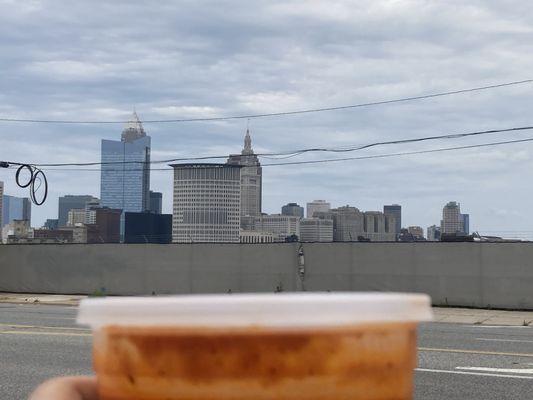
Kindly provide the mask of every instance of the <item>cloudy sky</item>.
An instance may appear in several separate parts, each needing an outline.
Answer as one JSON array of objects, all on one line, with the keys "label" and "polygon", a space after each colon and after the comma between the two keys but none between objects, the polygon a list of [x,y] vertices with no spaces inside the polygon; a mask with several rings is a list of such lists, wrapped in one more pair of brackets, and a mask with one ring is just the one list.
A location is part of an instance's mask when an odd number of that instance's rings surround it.
[{"label": "cloudy sky", "polygon": [[[533,78],[533,3],[521,1],[264,1],[144,1],[32,1],[0,0],[0,118],[21,118],[126,121],[135,107],[142,119],[192,118],[263,113],[352,104],[441,92]],[[362,210],[380,210],[384,204],[397,203],[403,205],[403,226],[439,224],[443,205],[452,199],[461,203],[462,212],[469,212],[472,230],[533,237],[533,214],[529,211],[533,189],[529,178],[533,143],[521,144],[390,158],[302,166],[264,167],[264,212],[279,212],[281,205],[291,201],[303,204],[314,199],[327,199],[334,206],[350,204]],[[529,84],[406,103],[293,116],[253,119],[249,122],[255,152],[363,144],[379,141],[531,125],[533,84]],[[0,122],[0,159],[33,163],[99,161],[100,139],[120,139],[121,125],[67,125]],[[247,120],[202,123],[146,124],[145,129],[152,138],[152,159],[199,155],[222,155],[240,151]],[[57,218],[57,197],[66,194],[99,194],[99,171],[48,171],[50,196],[45,205],[33,208],[32,224],[39,227],[46,218]],[[533,130],[467,139],[384,147],[363,151],[353,156],[406,151],[533,137]],[[171,212],[172,177],[168,171],[152,171],[152,189],[164,192],[164,211]],[[0,169],[7,194],[26,196],[27,191],[15,187],[13,170]],[[338,156],[321,154],[298,157],[303,160]]]}]

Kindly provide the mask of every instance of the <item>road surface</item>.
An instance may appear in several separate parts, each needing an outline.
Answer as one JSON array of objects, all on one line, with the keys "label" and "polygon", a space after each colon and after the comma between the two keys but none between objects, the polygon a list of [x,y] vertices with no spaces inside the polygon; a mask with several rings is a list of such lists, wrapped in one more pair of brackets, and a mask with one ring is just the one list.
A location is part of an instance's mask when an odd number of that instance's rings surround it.
[{"label": "road surface", "polygon": [[[428,323],[421,326],[419,332],[419,363],[415,380],[415,400],[461,400],[468,399],[479,400],[528,399],[533,397],[533,327],[501,327],[444,323]],[[91,336],[90,331],[75,324],[76,309],[72,307],[57,306],[0,304],[0,399],[26,399],[31,390],[40,382],[52,376],[91,373]]]}]

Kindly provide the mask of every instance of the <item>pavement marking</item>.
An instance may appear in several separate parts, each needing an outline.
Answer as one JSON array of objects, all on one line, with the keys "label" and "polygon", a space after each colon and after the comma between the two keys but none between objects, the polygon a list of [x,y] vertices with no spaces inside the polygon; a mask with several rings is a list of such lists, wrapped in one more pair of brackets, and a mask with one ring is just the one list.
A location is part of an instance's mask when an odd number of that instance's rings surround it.
[{"label": "pavement marking", "polygon": [[416,368],[415,371],[423,372],[442,373],[452,374],[465,375],[485,376],[490,377],[512,378],[516,379],[520,379],[533,380],[533,376],[513,375],[500,374],[494,373],[472,372],[466,371],[444,370],[432,369],[420,368]]},{"label": "pavement marking", "polygon": [[527,343],[533,343],[533,340],[527,340],[509,339],[505,339],[487,338],[475,338],[475,340],[482,341],[487,341],[506,342]]},{"label": "pavement marking", "polygon": [[434,352],[442,352],[457,353],[472,354],[493,355],[508,356],[525,357],[529,357],[533,358],[533,353],[521,353],[501,352],[485,351],[471,350],[459,349],[439,348],[435,348],[419,347],[418,349],[419,351]]},{"label": "pavement marking", "polygon": [[532,329],[532,327],[528,325],[529,326],[517,325],[487,325],[475,324],[473,325],[469,325],[469,327],[478,328],[500,328],[498,329],[507,328],[511,328],[528,329]]},{"label": "pavement marking", "polygon": [[76,333],[70,332],[72,333],[62,332],[57,332],[35,331],[22,331],[13,330],[9,331],[0,331],[0,334],[26,335],[42,335],[63,336],[85,336],[89,337],[93,335],[92,334],[86,333]]},{"label": "pavement marking", "polygon": [[0,327],[19,328],[47,329],[66,330],[86,331],[90,331],[91,330],[86,328],[72,327],[64,327],[46,326],[32,325],[10,324],[0,323]]},{"label": "pavement marking", "polygon": [[481,371],[484,372],[503,373],[520,374],[533,374],[533,368],[520,368],[522,369],[514,368],[501,368],[479,367],[456,367],[456,370]]}]

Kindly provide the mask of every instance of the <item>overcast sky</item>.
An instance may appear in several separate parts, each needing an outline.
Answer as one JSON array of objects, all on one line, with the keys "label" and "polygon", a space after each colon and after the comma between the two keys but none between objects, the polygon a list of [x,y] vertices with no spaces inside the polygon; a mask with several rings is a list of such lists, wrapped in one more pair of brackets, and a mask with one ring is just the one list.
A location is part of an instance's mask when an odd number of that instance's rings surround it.
[{"label": "overcast sky", "polygon": [[[285,111],[377,101],[533,78],[533,3],[522,1],[277,1],[155,1],[34,1],[0,0],[0,117],[87,120],[127,120],[134,107],[143,120],[219,116]],[[334,207],[349,204],[363,210],[381,210],[384,204],[398,203],[403,206],[403,226],[439,224],[445,202],[460,201],[462,211],[470,214],[471,230],[533,237],[532,188],[531,181],[533,142],[495,147],[317,165],[263,168],[263,212],[275,213],[287,202],[305,203],[314,199],[327,199]],[[376,141],[531,125],[533,84],[369,108],[250,120],[253,148],[257,152],[368,143]],[[71,162],[100,161],[100,139],[120,139],[122,125],[63,125],[2,122],[0,126],[0,159],[27,162]],[[152,138],[152,159],[240,152],[247,120],[205,123],[145,124],[145,129]],[[32,226],[40,226],[46,218],[57,218],[57,197],[66,194],[88,194],[99,196],[99,171],[47,171],[51,195],[45,205],[33,208]],[[533,131],[519,133],[377,148],[352,155],[366,155],[533,137]],[[151,175],[152,190],[164,192],[164,211],[171,212],[172,174],[154,170]],[[15,188],[13,170],[0,169],[7,194],[27,196],[27,190]],[[302,160],[338,156],[321,154],[298,157]]]}]

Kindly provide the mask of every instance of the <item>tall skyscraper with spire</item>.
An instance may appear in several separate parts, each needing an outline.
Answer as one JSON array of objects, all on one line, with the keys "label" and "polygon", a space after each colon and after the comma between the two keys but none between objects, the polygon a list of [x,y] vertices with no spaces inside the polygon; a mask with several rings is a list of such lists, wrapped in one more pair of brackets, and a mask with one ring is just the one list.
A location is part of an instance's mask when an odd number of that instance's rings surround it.
[{"label": "tall skyscraper with spire", "polygon": [[136,112],[135,111],[122,132],[121,141],[107,140],[101,140],[101,160],[103,164],[101,170],[101,206],[116,209],[120,209],[124,212],[142,212],[150,209],[150,197],[149,193],[150,185],[150,154],[151,138],[146,133]]},{"label": "tall skyscraper with spire", "polygon": [[250,221],[253,221],[253,217],[261,215],[262,205],[262,169],[258,157],[253,151],[251,137],[248,128],[244,140],[244,147],[240,154],[234,154],[229,156],[227,164],[241,166],[241,227],[248,228]]}]

